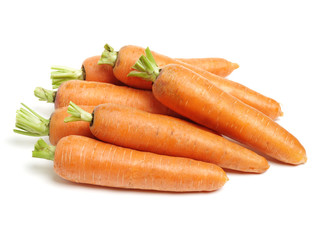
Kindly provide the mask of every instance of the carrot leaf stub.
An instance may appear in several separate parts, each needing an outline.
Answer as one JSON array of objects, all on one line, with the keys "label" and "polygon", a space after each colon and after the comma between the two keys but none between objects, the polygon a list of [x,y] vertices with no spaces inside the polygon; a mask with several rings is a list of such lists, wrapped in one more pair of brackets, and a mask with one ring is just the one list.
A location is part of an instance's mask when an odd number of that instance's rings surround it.
[{"label": "carrot leaf stub", "polygon": [[113,68],[114,66],[118,56],[118,52],[114,51],[114,50],[110,45],[106,44],[105,45],[104,47],[105,49],[102,54],[100,60],[99,58],[98,64],[104,64],[111,65]]},{"label": "carrot leaf stub", "polygon": [[49,160],[54,160],[55,146],[48,145],[43,139],[39,139],[36,144],[35,143],[34,149],[32,153],[32,157],[41,158],[43,158]]},{"label": "carrot leaf stub", "polygon": [[131,71],[128,75],[129,78],[131,76],[143,78],[146,80],[154,82],[158,76],[160,72],[160,70],[148,46],[145,50],[146,56],[142,55],[132,68],[136,70],[137,71]]},{"label": "carrot leaf stub", "polygon": [[15,126],[19,129],[14,129],[14,132],[20,134],[30,136],[48,136],[49,132],[49,124],[50,120],[44,118],[28,107],[25,104],[21,103],[24,108],[19,108],[21,109],[17,110],[16,117],[16,122]]},{"label": "carrot leaf stub", "polygon": [[91,113],[89,113],[82,109],[74,103],[70,101],[69,107],[67,112],[72,115],[68,117],[64,120],[65,123],[77,121],[82,121],[91,122],[93,118]]},{"label": "carrot leaf stub", "polygon": [[34,95],[39,98],[40,101],[45,101],[49,103],[53,103],[55,101],[56,91],[48,90],[41,87],[36,87],[34,91]]},{"label": "carrot leaf stub", "polygon": [[52,66],[51,69],[56,71],[52,71],[51,73],[52,87],[53,89],[57,89],[62,83],[71,80],[84,80],[84,74],[82,70],[72,68],[63,66]]}]

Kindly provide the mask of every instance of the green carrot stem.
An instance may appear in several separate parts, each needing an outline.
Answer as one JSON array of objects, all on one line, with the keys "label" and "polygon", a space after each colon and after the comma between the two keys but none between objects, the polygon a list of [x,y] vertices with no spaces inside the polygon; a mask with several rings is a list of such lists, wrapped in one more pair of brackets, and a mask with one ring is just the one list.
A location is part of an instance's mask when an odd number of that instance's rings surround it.
[{"label": "green carrot stem", "polygon": [[68,108],[68,113],[72,115],[70,116],[65,118],[64,121],[64,122],[68,123],[66,122],[82,121],[91,122],[93,117],[91,113],[89,113],[82,109],[74,103],[70,101]]},{"label": "green carrot stem", "polygon": [[130,76],[144,78],[145,80],[154,82],[158,76],[160,72],[160,70],[148,46],[145,50],[146,56],[142,55],[139,59],[139,60],[131,67],[137,71],[132,71],[127,75]]},{"label": "green carrot stem", "polygon": [[53,71],[51,72],[52,88],[55,89],[59,87],[62,83],[71,80],[84,80],[84,73],[82,69],[81,70],[63,66],[52,66],[51,69],[56,71]]},{"label": "green carrot stem", "polygon": [[28,107],[25,104],[21,103],[21,105],[25,108],[20,108],[16,113],[16,121],[15,126],[19,129],[14,129],[14,132],[20,134],[30,136],[48,136],[49,134],[49,124],[50,120],[44,118]]},{"label": "green carrot stem", "polygon": [[32,157],[48,159],[49,160],[54,160],[55,148],[55,146],[48,145],[44,140],[40,138],[36,143],[32,152]]},{"label": "green carrot stem", "polygon": [[39,98],[40,101],[47,101],[49,103],[53,103],[55,101],[56,91],[48,90],[40,87],[36,87],[34,91],[34,95]]},{"label": "green carrot stem", "polygon": [[99,59],[98,64],[107,64],[112,66],[113,68],[114,66],[118,56],[118,52],[114,51],[114,50],[110,45],[106,44],[105,43],[104,49],[105,49],[102,54],[100,60]]}]

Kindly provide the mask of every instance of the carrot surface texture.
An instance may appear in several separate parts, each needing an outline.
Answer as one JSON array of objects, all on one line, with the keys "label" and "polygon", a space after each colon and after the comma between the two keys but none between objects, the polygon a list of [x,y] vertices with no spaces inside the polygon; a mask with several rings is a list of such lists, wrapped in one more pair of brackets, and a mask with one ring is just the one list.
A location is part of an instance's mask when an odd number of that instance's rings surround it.
[{"label": "carrot surface texture", "polygon": [[278,124],[262,113],[238,100],[238,99],[223,91],[205,78],[189,69],[179,65],[171,64],[159,69],[152,55],[151,51],[147,48],[145,57],[143,54],[133,67],[135,71],[130,72],[129,76],[141,77],[153,82],[152,90],[155,97],[164,105],[178,113],[200,124],[251,147],[256,150],[280,161],[293,164],[300,164],[306,162],[307,159],[305,150],[298,140],[291,134]]},{"label": "carrot surface texture", "polygon": [[51,71],[52,87],[55,89],[59,87],[63,82],[71,80],[82,80],[100,82],[109,83],[117,85],[124,85],[119,81],[117,80],[113,74],[113,68],[109,65],[99,65],[98,62],[101,56],[93,56],[85,59],[82,65],[81,69],[76,69],[68,67],[62,66],[52,66],[51,69],[55,71]]},{"label": "carrot surface texture", "polygon": [[[237,98],[243,102],[255,108],[271,118],[275,119],[282,115],[280,104],[276,101],[252,90],[238,83],[213,74],[200,68],[168,57],[152,51],[152,53],[158,65],[161,68],[169,64],[176,64],[181,65],[197,73],[208,80],[227,93]],[[106,43],[105,50],[102,54],[99,64],[108,64],[112,66],[115,77],[127,85],[137,88],[146,89],[152,89],[152,82],[144,81],[140,78],[133,76],[128,76],[133,66],[140,56],[144,54],[144,48],[129,45],[121,48],[118,52],[112,51],[110,47]]]},{"label": "carrot surface texture", "polygon": [[159,155],[152,153],[138,151],[101,142],[93,139],[80,136],[67,136],[60,140],[56,147],[48,145],[41,138],[36,144],[33,153],[33,157],[43,158],[54,161],[54,171],[61,177],[72,182],[99,185],[109,187],[138,189],[164,191],[183,192],[213,191],[222,187],[228,179],[224,171],[219,167],[215,165],[186,158],[182,158]]},{"label": "carrot surface texture", "polygon": [[[90,130],[88,122],[75,122],[65,123],[64,120],[69,115],[67,107],[63,107],[55,110],[51,115],[49,119],[44,118],[28,107],[22,103],[23,107],[18,110],[16,114],[16,129],[14,129],[14,132],[20,134],[30,136],[49,136],[50,143],[53,145],[56,145],[60,139],[66,136],[73,135],[79,135],[94,138],[94,137]],[[83,110],[92,112],[95,106],[80,106]]]},{"label": "carrot surface texture", "polygon": [[118,86],[111,84],[73,80],[62,83],[57,91],[47,90],[43,88],[37,87],[34,92],[35,96],[39,98],[40,101],[46,101],[50,103],[55,103],[55,108],[67,107],[71,101],[79,105],[94,106],[105,103],[114,103],[134,107],[148,112],[161,114],[175,116],[179,115],[164,106],[154,98],[152,92],[143,90],[139,90],[123,86]]},{"label": "carrot surface texture", "polygon": [[215,164],[221,167],[240,171],[260,173],[266,171],[269,167],[267,160],[259,155],[241,146],[192,123],[165,115],[153,114],[133,108],[115,104],[104,104],[96,106],[92,114],[82,109],[75,104],[71,102],[68,111],[72,115],[65,119],[66,122],[81,121],[85,121],[90,123],[90,129],[93,135],[100,140],[123,147],[165,155],[189,158]]}]

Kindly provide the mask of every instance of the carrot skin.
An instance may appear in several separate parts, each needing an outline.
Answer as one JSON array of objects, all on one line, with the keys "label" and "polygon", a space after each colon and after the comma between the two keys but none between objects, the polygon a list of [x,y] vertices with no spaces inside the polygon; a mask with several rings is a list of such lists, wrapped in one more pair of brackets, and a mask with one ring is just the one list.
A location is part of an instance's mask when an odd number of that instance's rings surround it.
[{"label": "carrot skin", "polygon": [[216,165],[193,160],[185,158],[170,157],[146,152],[142,152],[105,143],[89,138],[78,136],[70,136],[62,138],[56,147],[54,159],[54,169],[57,174],[63,178],[73,182],[91,184],[110,187],[152,190],[163,191],[183,192],[206,191],[213,191],[222,187],[228,179],[224,171]]},{"label": "carrot skin", "polygon": [[95,106],[105,103],[114,103],[134,107],[148,112],[167,115],[178,117],[180,116],[174,112],[163,105],[155,99],[151,91],[139,90],[123,86],[118,86],[111,84],[106,83],[90,82],[75,80],[63,82],[59,88],[56,94],[55,101],[55,108],[65,107],[69,105],[70,101],[71,101],[78,105]]},{"label": "carrot skin", "polygon": [[163,68],[158,77],[153,85],[153,94],[164,105],[176,112],[198,123],[236,140],[280,161],[292,164],[300,164],[307,161],[305,150],[299,141],[291,134],[278,124],[262,113],[240,101],[236,98],[221,90],[205,78],[194,72],[180,65],[168,65]]},{"label": "carrot skin", "polygon": [[[79,135],[88,137],[93,138],[95,138],[93,134],[91,132],[89,127],[90,123],[81,121],[65,123],[64,120],[69,114],[67,111],[67,107],[63,107],[55,110],[52,114],[50,118],[49,129],[49,139],[51,144],[55,146],[59,141],[62,138],[66,136],[73,135]],[[86,111],[91,112],[93,111],[94,107],[95,106],[79,106]]]},{"label": "carrot skin", "polygon": [[123,83],[116,79],[116,78],[113,73],[113,69],[112,66],[108,65],[99,65],[98,62],[100,58],[100,56],[95,56],[85,59],[82,65],[82,70],[84,73],[84,80],[89,81],[100,82],[109,83],[117,85],[123,85]]},{"label": "carrot skin", "polygon": [[[238,83],[213,74],[197,67],[188,64],[168,57],[155,52],[151,52],[160,69],[169,64],[178,64],[190,69],[206,78],[218,87],[247,104],[262,112],[271,118],[275,119],[282,115],[281,107],[279,103],[273,99],[269,98]],[[115,77],[127,85],[137,88],[146,89],[152,89],[152,82],[146,81],[138,77],[129,77],[127,76],[132,69],[132,67],[141,55],[145,55],[143,48],[131,45],[122,47],[118,53],[118,57],[113,70]]]},{"label": "carrot skin", "polygon": [[200,68],[204,70],[222,77],[225,77],[231,74],[235,69],[239,68],[239,65],[235,63],[230,62],[225,59],[221,58],[178,58],[179,61],[186,63],[195,67]]},{"label": "carrot skin", "polygon": [[259,155],[224,138],[206,130],[198,125],[179,119],[167,116],[157,114],[153,114],[129,107],[113,104],[103,104],[95,107],[93,114],[93,120],[90,129],[93,135],[103,141],[120,146],[143,151],[172,156],[189,158],[215,164],[223,168],[233,169],[238,171],[260,173],[265,172],[269,167],[267,160]]}]

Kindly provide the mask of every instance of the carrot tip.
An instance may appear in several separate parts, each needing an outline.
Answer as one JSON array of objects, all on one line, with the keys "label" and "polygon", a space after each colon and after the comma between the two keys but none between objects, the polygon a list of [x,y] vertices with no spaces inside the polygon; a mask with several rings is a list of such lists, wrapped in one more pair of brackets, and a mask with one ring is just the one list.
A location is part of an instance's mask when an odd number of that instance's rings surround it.
[{"label": "carrot tip", "polygon": [[232,67],[234,70],[239,68],[239,64],[235,63],[232,63]]}]

